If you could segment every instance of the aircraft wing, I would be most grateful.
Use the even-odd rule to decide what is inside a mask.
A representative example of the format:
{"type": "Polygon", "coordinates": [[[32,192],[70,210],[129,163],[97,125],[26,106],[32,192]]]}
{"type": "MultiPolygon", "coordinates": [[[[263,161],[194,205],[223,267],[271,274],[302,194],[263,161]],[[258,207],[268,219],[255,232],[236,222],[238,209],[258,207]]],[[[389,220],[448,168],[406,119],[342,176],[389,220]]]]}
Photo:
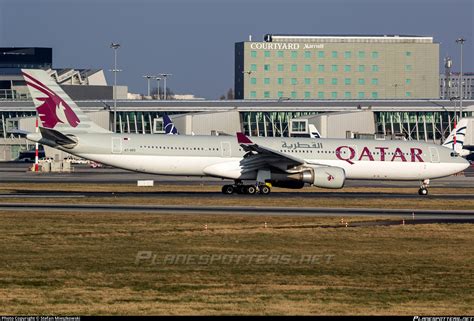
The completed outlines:
{"type": "Polygon", "coordinates": [[[244,157],[243,164],[246,170],[254,170],[266,167],[275,167],[285,171],[290,168],[305,164],[306,162],[301,158],[286,154],[264,146],[259,145],[253,142],[243,133],[237,133],[237,139],[239,144],[243,149],[244,151],[248,152],[244,157]]]}

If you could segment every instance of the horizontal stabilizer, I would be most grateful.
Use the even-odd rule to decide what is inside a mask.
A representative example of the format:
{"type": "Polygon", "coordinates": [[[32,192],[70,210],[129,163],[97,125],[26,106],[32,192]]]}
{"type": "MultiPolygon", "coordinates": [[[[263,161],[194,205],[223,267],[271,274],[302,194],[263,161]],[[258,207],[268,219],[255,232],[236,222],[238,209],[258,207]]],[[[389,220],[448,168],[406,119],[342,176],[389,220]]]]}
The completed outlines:
{"type": "Polygon", "coordinates": [[[56,144],[66,148],[72,148],[77,145],[77,140],[74,136],[70,135],[66,135],[56,130],[42,127],[39,127],[42,138],[55,143],[56,144]]]}

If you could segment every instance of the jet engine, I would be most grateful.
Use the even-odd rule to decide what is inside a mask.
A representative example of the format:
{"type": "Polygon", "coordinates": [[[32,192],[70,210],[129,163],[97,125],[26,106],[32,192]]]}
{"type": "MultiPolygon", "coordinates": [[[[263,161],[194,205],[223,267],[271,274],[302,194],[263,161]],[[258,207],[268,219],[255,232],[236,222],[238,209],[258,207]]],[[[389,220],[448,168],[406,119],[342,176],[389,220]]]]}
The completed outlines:
{"type": "Polygon", "coordinates": [[[346,177],[344,169],[337,167],[309,167],[300,172],[292,174],[276,174],[272,173],[272,184],[277,187],[294,188],[302,188],[305,182],[306,183],[323,188],[338,189],[343,187],[345,182],[346,177]]]}

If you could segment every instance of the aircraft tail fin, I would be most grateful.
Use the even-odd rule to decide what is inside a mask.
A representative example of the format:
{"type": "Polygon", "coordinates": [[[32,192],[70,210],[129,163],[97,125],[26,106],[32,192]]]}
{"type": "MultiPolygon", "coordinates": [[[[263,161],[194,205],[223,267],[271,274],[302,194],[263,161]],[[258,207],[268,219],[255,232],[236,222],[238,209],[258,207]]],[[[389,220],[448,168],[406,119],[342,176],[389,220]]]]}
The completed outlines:
{"type": "Polygon", "coordinates": [[[105,133],[109,131],[99,126],[92,121],[48,74],[45,70],[35,69],[22,69],[23,76],[25,80],[31,95],[40,120],[41,127],[52,129],[63,132],[78,133],[76,132],[91,133],[105,133]]]}
{"type": "Polygon", "coordinates": [[[321,138],[321,136],[315,125],[311,124],[308,124],[308,127],[311,139],[312,138],[321,138]]]}
{"type": "Polygon", "coordinates": [[[459,154],[462,152],[464,144],[466,132],[467,131],[468,119],[464,118],[463,118],[461,119],[460,119],[456,126],[451,132],[443,144],[443,146],[451,149],[455,152],[459,154]]]}
{"type": "Polygon", "coordinates": [[[163,122],[165,133],[165,134],[174,135],[179,135],[177,129],[174,124],[170,118],[167,114],[164,114],[163,117],[163,122]]]}

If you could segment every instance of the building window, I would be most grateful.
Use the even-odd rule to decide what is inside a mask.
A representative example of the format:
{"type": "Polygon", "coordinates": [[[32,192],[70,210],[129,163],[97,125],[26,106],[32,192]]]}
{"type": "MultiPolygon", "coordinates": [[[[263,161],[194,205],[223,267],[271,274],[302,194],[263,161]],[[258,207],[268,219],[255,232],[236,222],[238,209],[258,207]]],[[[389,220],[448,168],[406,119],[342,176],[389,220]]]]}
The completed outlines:
{"type": "Polygon", "coordinates": [[[293,72],[297,72],[297,65],[296,64],[292,64],[291,67],[291,71],[293,72]]]}
{"type": "Polygon", "coordinates": [[[359,51],[358,54],[358,58],[365,58],[365,52],[363,51],[359,51]]]}
{"type": "Polygon", "coordinates": [[[280,98],[283,97],[283,91],[278,91],[277,95],[279,99],[280,98]]]}
{"type": "Polygon", "coordinates": [[[295,78],[291,78],[291,85],[297,85],[297,79],[295,78]]]}
{"type": "Polygon", "coordinates": [[[409,51],[408,51],[405,53],[407,57],[410,57],[411,56],[411,52],[409,51]]]}
{"type": "Polygon", "coordinates": [[[298,57],[298,52],[296,51],[291,51],[291,58],[295,58],[294,59],[298,57]]]}
{"type": "Polygon", "coordinates": [[[257,51],[251,51],[251,57],[256,58],[257,56],[257,51]]]}
{"type": "Polygon", "coordinates": [[[363,78],[359,78],[358,80],[358,84],[361,85],[365,85],[365,79],[363,78]]]}
{"type": "Polygon", "coordinates": [[[332,58],[337,58],[338,56],[338,52],[336,51],[332,51],[332,58]]]}
{"type": "Polygon", "coordinates": [[[251,64],[251,69],[250,67],[251,71],[257,71],[257,65],[255,64],[251,64]]]}
{"type": "Polygon", "coordinates": [[[252,85],[256,85],[257,83],[257,79],[255,78],[251,78],[251,83],[252,85]]]}
{"type": "Polygon", "coordinates": [[[270,56],[270,51],[264,51],[264,57],[270,57],[271,55],[270,56]]]}
{"type": "Polygon", "coordinates": [[[305,51],[304,56],[306,58],[311,58],[311,52],[309,51],[305,51]]]}
{"type": "Polygon", "coordinates": [[[372,82],[371,80],[372,84],[373,85],[378,85],[379,84],[378,79],[379,78],[372,78],[372,82]]]}
{"type": "Polygon", "coordinates": [[[338,70],[338,65],[332,65],[331,68],[332,73],[333,72],[337,72],[338,70]]]}
{"type": "Polygon", "coordinates": [[[350,72],[351,70],[351,66],[349,65],[345,65],[344,68],[345,73],[346,72],[350,72]]]}
{"type": "Polygon", "coordinates": [[[412,65],[406,65],[405,68],[406,71],[411,71],[412,69],[412,65]]]}
{"type": "Polygon", "coordinates": [[[347,90],[344,95],[345,99],[351,99],[351,92],[347,92],[347,90]]]}
{"type": "Polygon", "coordinates": [[[412,93],[410,92],[406,92],[406,97],[412,97],[412,93]]]}
{"type": "Polygon", "coordinates": [[[322,91],[318,92],[318,98],[320,99],[324,99],[324,92],[320,92],[322,91]]]}
{"type": "Polygon", "coordinates": [[[344,54],[344,58],[351,58],[352,56],[351,51],[345,51],[344,54]]]}
{"type": "Polygon", "coordinates": [[[296,99],[297,97],[297,92],[296,91],[292,91],[291,93],[291,97],[292,99],[296,99]]]}
{"type": "Polygon", "coordinates": [[[347,85],[351,85],[351,79],[349,78],[345,78],[344,82],[346,86],[347,85]]]}
{"type": "Polygon", "coordinates": [[[324,58],[324,56],[325,58],[324,51],[318,51],[318,58],[324,58]]]}
{"type": "Polygon", "coordinates": [[[318,78],[318,85],[324,85],[324,78],[318,78]]]}
{"type": "Polygon", "coordinates": [[[284,65],[282,64],[278,64],[277,66],[277,70],[280,72],[284,71],[284,65]]]}
{"type": "Polygon", "coordinates": [[[374,72],[378,72],[379,70],[379,69],[378,65],[372,65],[372,71],[374,72]]]}
{"type": "Polygon", "coordinates": [[[337,92],[332,92],[331,95],[332,100],[333,99],[337,99],[337,92]]]}
{"type": "Polygon", "coordinates": [[[311,72],[311,65],[308,65],[308,64],[304,66],[304,71],[307,72],[311,72]]]}
{"type": "Polygon", "coordinates": [[[320,72],[324,72],[324,68],[325,70],[324,65],[318,65],[318,71],[320,72]]]}
{"type": "Polygon", "coordinates": [[[283,85],[284,81],[284,79],[282,78],[278,78],[277,81],[278,85],[283,85]]]}
{"type": "Polygon", "coordinates": [[[376,59],[379,58],[379,53],[377,51],[373,51],[372,54],[372,58],[376,59]]]}
{"type": "Polygon", "coordinates": [[[365,65],[359,65],[358,67],[358,71],[361,72],[365,72],[365,65]]]}
{"type": "Polygon", "coordinates": [[[332,78],[331,81],[332,86],[333,85],[337,85],[338,81],[337,82],[337,78],[332,78]]]}
{"type": "Polygon", "coordinates": [[[264,71],[270,71],[270,64],[265,64],[264,67],[264,71]]]}
{"type": "Polygon", "coordinates": [[[305,91],[304,95],[305,99],[310,99],[311,97],[311,93],[309,91],[305,91]]]}
{"type": "Polygon", "coordinates": [[[406,84],[409,85],[411,84],[411,79],[406,79],[406,84]]]}
{"type": "Polygon", "coordinates": [[[374,99],[378,99],[378,92],[372,92],[372,98],[374,99]]]}
{"type": "Polygon", "coordinates": [[[284,52],[282,51],[277,51],[277,57],[279,58],[283,58],[284,56],[284,52]]]}
{"type": "Polygon", "coordinates": [[[359,92],[358,94],[358,98],[361,99],[365,99],[365,93],[363,92],[359,92]]]}
{"type": "Polygon", "coordinates": [[[265,85],[269,85],[270,83],[270,78],[264,78],[264,83],[265,85]]]}
{"type": "Polygon", "coordinates": [[[256,91],[251,91],[250,94],[251,99],[252,98],[256,98],[257,94],[256,96],[256,91]]]}
{"type": "Polygon", "coordinates": [[[305,78],[304,81],[305,85],[310,85],[311,83],[311,78],[305,78]]]}
{"type": "Polygon", "coordinates": [[[268,91],[264,91],[264,98],[270,98],[270,92],[268,91]]]}

